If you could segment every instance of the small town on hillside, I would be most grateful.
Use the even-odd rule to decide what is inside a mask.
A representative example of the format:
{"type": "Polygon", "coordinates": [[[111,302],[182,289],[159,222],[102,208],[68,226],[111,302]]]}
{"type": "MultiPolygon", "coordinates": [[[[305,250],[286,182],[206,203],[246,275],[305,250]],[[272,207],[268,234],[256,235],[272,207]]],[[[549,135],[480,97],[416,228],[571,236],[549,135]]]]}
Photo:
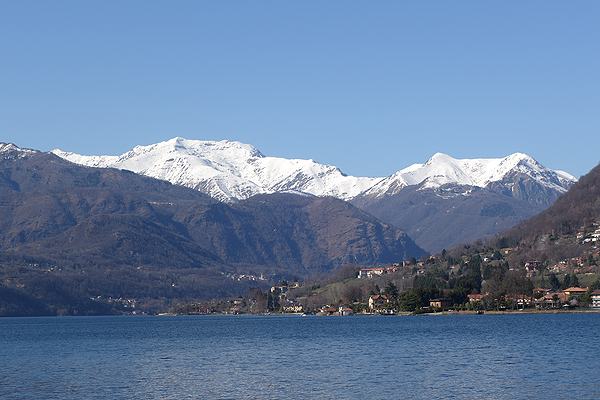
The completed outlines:
{"type": "Polygon", "coordinates": [[[525,260],[520,262],[518,267],[512,267],[508,261],[515,248],[488,249],[455,258],[444,250],[440,255],[426,257],[420,260],[412,259],[388,265],[359,268],[349,268],[345,276],[322,282],[282,282],[266,290],[254,289],[245,297],[181,305],[174,309],[175,313],[192,314],[222,313],[227,314],[264,313],[311,314],[327,316],[343,316],[361,314],[395,315],[402,314],[452,312],[469,312],[473,313],[518,311],[545,312],[578,311],[600,311],[600,224],[594,223],[568,238],[584,249],[580,257],[573,257],[554,262],[535,260],[525,260]]]}

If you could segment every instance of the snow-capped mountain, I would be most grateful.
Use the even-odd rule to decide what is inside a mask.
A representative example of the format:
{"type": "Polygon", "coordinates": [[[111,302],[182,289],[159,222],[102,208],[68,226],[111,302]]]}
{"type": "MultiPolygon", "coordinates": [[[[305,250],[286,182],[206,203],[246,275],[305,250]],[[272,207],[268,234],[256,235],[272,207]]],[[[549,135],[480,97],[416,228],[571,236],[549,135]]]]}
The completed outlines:
{"type": "Polygon", "coordinates": [[[26,156],[26,155],[35,153],[38,151],[34,150],[25,148],[21,148],[11,143],[6,143],[0,142],[0,155],[4,158],[13,158],[18,157],[18,158],[26,156]]]}
{"type": "Polygon", "coordinates": [[[429,251],[437,251],[498,233],[547,208],[577,180],[566,172],[548,169],[526,154],[516,153],[503,158],[475,159],[456,159],[438,152],[424,164],[416,164],[401,170],[377,183],[362,194],[352,199],[352,203],[382,220],[405,229],[418,244],[429,251]]]}
{"type": "Polygon", "coordinates": [[[110,167],[128,170],[202,191],[217,199],[228,202],[247,198],[257,194],[292,191],[307,193],[319,196],[331,196],[343,199],[350,199],[371,187],[382,179],[346,176],[336,167],[318,163],[312,160],[290,159],[265,156],[253,146],[234,141],[209,141],[191,140],[177,137],[167,141],[147,146],[139,146],[120,156],[84,156],[55,149],[53,153],[72,162],[93,167],[110,167]]]}
{"type": "Polygon", "coordinates": [[[516,153],[504,158],[482,159],[456,159],[441,153],[436,154],[424,164],[416,164],[401,170],[386,178],[375,178],[347,176],[336,167],[318,163],[312,160],[292,159],[265,156],[253,146],[234,141],[211,141],[191,140],[177,137],[167,141],[146,146],[138,146],[121,156],[85,156],[54,149],[55,154],[72,162],[92,167],[110,167],[128,170],[202,191],[217,199],[229,202],[250,197],[257,194],[291,191],[307,193],[319,196],[332,196],[347,200],[365,196],[376,197],[396,194],[407,186],[419,185],[423,188],[437,188],[446,184],[486,187],[494,182],[502,182],[508,175],[517,173],[528,176],[543,186],[562,193],[577,179],[567,173],[546,168],[528,155],[516,153]]]}
{"type": "Polygon", "coordinates": [[[577,180],[571,174],[547,168],[526,154],[516,153],[503,158],[456,159],[441,153],[436,154],[423,164],[414,164],[387,177],[373,178],[347,176],[338,168],[311,160],[289,159],[265,156],[253,146],[233,141],[211,141],[189,140],[177,137],[167,141],[146,146],[138,146],[121,156],[85,156],[54,149],[55,154],[72,162],[92,167],[110,167],[128,170],[198,190],[216,199],[231,203],[257,195],[281,192],[302,193],[319,196],[331,196],[346,200],[382,220],[407,231],[417,244],[429,251],[435,251],[497,233],[547,208],[577,180]]]}
{"type": "Polygon", "coordinates": [[[576,178],[566,172],[551,170],[543,166],[533,158],[523,153],[515,153],[503,158],[473,159],[456,159],[442,153],[437,153],[424,164],[415,164],[399,171],[387,178],[383,179],[367,190],[364,194],[377,197],[381,195],[395,195],[407,186],[418,185],[424,189],[432,189],[441,187],[442,185],[451,184],[484,188],[493,183],[502,181],[511,174],[521,174],[529,177],[545,187],[561,192],[565,192],[571,184],[575,182],[576,178]]]}

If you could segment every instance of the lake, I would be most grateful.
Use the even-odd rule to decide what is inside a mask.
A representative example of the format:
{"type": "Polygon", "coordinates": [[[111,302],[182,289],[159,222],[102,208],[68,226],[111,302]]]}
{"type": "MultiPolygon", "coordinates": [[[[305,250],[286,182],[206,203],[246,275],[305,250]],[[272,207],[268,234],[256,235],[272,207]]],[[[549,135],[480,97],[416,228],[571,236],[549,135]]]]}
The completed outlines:
{"type": "Polygon", "coordinates": [[[554,398],[600,399],[600,314],[375,317],[223,316],[174,317],[68,317],[0,319],[0,399],[385,399],[534,399],[554,398]]]}

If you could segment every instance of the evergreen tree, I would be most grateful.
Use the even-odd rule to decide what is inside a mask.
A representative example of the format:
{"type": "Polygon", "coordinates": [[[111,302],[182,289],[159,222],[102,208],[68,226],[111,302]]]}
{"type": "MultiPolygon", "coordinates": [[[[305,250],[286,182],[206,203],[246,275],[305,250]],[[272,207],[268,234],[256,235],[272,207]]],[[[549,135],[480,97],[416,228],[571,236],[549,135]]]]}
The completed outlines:
{"type": "Polygon", "coordinates": [[[557,274],[551,273],[549,276],[549,284],[552,290],[555,291],[559,289],[560,287],[560,283],[556,275],[557,274]]]}
{"type": "Polygon", "coordinates": [[[391,281],[387,284],[387,285],[385,289],[384,288],[384,293],[392,299],[394,300],[398,298],[399,293],[398,289],[395,284],[391,281]]]}
{"type": "Polygon", "coordinates": [[[565,289],[571,286],[571,279],[570,275],[566,274],[565,275],[563,279],[562,289],[565,289]]]}
{"type": "Polygon", "coordinates": [[[571,282],[571,286],[578,287],[579,287],[579,283],[577,275],[573,273],[570,280],[571,282]]]}
{"type": "Polygon", "coordinates": [[[421,305],[421,299],[419,293],[415,289],[411,289],[406,291],[401,294],[399,298],[399,302],[398,302],[400,310],[405,311],[416,311],[421,305]]]}

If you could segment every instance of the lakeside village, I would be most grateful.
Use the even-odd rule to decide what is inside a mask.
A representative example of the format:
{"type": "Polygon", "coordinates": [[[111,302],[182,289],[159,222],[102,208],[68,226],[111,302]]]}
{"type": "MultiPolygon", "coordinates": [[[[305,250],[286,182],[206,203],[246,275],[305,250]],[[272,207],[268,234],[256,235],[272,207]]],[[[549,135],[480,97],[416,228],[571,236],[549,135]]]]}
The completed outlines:
{"type": "Polygon", "coordinates": [[[564,259],[556,263],[536,260],[517,261],[509,260],[516,248],[487,249],[455,257],[444,251],[439,255],[417,260],[413,259],[389,265],[364,268],[346,267],[329,281],[281,283],[267,290],[253,289],[244,297],[180,305],[171,309],[174,314],[312,314],[326,316],[344,316],[360,314],[397,315],[448,312],[482,313],[486,312],[537,311],[541,312],[580,311],[600,311],[600,225],[595,223],[591,231],[577,233],[576,240],[578,245],[585,246],[584,256],[564,259]]]}

